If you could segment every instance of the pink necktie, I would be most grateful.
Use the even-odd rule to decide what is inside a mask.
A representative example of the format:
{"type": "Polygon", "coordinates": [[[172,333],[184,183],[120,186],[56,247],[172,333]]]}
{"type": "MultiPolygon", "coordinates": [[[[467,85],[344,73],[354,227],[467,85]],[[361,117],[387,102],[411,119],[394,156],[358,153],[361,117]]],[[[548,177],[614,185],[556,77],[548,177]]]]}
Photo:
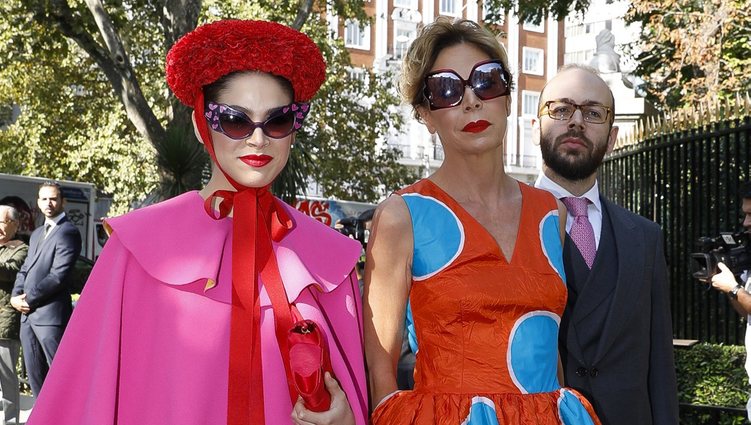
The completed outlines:
{"type": "Polygon", "coordinates": [[[575,217],[571,228],[569,234],[581,253],[588,267],[591,269],[596,255],[596,244],[593,229],[588,217],[588,205],[590,202],[587,198],[565,197],[561,199],[570,213],[575,217]]]}

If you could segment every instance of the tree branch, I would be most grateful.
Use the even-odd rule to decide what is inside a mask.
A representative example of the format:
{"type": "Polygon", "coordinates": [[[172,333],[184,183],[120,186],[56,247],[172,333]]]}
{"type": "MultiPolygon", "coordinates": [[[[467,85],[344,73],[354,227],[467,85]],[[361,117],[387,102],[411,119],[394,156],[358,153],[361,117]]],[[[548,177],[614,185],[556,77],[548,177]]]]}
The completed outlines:
{"type": "Polygon", "coordinates": [[[104,48],[95,41],[91,34],[86,32],[84,23],[80,17],[73,14],[67,0],[51,0],[50,5],[50,12],[55,24],[64,35],[77,43],[97,64],[102,70],[125,108],[127,116],[141,135],[154,145],[165,137],[165,132],[142,93],[140,86],[118,35],[110,19],[99,0],[87,0],[87,4],[109,49],[104,48]]]}
{"type": "Polygon", "coordinates": [[[305,23],[312,12],[314,0],[300,0],[297,15],[291,27],[299,31],[305,23]]]}

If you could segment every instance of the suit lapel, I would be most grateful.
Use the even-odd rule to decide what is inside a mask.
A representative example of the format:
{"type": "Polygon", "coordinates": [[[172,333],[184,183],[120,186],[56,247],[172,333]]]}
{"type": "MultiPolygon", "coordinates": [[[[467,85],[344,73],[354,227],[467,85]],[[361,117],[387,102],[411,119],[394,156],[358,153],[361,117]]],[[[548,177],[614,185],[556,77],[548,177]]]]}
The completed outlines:
{"type": "Polygon", "coordinates": [[[41,226],[34,231],[30,239],[30,247],[34,250],[28,255],[31,258],[30,267],[38,260],[40,256],[51,243],[62,224],[67,221],[67,217],[63,217],[51,230],[45,239],[44,234],[44,225],[41,226]]]}
{"type": "Polygon", "coordinates": [[[597,362],[607,351],[617,338],[624,324],[628,322],[628,316],[634,313],[637,309],[635,305],[641,286],[645,284],[643,276],[645,264],[644,255],[645,244],[643,231],[634,222],[626,211],[601,196],[603,204],[607,209],[611,220],[613,233],[618,257],[618,271],[615,292],[608,317],[605,323],[594,361],[597,362]]]}
{"type": "Polygon", "coordinates": [[[48,242],[52,240],[58,232],[58,231],[63,224],[67,221],[67,217],[63,217],[50,231],[46,238],[44,238],[43,242],[48,242]]]}
{"type": "Polygon", "coordinates": [[[44,242],[44,230],[43,225],[33,231],[30,240],[30,249],[27,261],[29,265],[30,269],[38,259],[42,251],[42,245],[44,242]]]}

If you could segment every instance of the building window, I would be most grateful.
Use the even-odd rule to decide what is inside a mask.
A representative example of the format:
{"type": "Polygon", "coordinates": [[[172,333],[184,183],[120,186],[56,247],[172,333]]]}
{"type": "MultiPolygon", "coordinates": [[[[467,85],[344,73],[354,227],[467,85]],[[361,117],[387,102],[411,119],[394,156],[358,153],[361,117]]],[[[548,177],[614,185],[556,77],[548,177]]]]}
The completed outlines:
{"type": "Polygon", "coordinates": [[[394,0],[394,8],[399,7],[411,9],[417,9],[417,0],[394,0]]]}
{"type": "Polygon", "coordinates": [[[415,24],[402,22],[394,21],[395,27],[395,31],[393,55],[395,59],[402,59],[406,53],[411,43],[416,37],[417,28],[415,24]]]}
{"type": "Polygon", "coordinates": [[[458,0],[440,0],[439,11],[440,15],[458,16],[459,8],[457,5],[458,0]]]}
{"type": "Polygon", "coordinates": [[[526,21],[523,25],[523,29],[529,31],[537,32],[540,33],[544,33],[544,20],[541,20],[540,23],[536,24],[530,21],[526,21]]]}
{"type": "Polygon", "coordinates": [[[583,24],[574,23],[568,24],[565,27],[565,38],[578,36],[584,34],[584,28],[583,24]]]}
{"type": "Polygon", "coordinates": [[[538,112],[537,108],[539,103],[540,93],[532,91],[522,90],[522,116],[527,116],[536,117],[538,112]]]}
{"type": "Polygon", "coordinates": [[[585,49],[587,50],[582,50],[570,52],[566,52],[564,55],[564,64],[568,64],[572,63],[579,64],[588,64],[592,58],[594,50],[590,49],[585,49]]]}
{"type": "Polygon", "coordinates": [[[349,48],[354,48],[366,50],[370,50],[370,24],[367,24],[361,27],[359,22],[355,20],[348,20],[345,25],[345,46],[349,48]]]}
{"type": "Polygon", "coordinates": [[[539,48],[523,47],[522,51],[523,61],[523,72],[528,74],[539,75],[544,75],[544,50],[539,48]]]}

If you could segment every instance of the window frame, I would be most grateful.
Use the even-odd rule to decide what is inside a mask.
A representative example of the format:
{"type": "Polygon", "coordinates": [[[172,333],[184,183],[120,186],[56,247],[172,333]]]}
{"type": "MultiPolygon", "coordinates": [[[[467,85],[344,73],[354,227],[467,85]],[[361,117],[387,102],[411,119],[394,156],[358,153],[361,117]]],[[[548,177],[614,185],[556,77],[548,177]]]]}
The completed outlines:
{"type": "Polygon", "coordinates": [[[345,21],[343,34],[344,38],[345,46],[347,48],[370,51],[371,47],[371,26],[369,22],[361,27],[359,21],[355,20],[349,20],[345,21]],[[352,30],[352,28],[357,28],[356,36],[359,36],[360,40],[360,44],[350,43],[348,35],[352,30]]]}
{"type": "Polygon", "coordinates": [[[523,46],[522,49],[522,72],[526,74],[541,76],[544,76],[545,68],[545,50],[543,49],[533,47],[523,46]],[[538,58],[538,62],[537,66],[533,69],[527,67],[527,58],[534,53],[538,58]]]}

